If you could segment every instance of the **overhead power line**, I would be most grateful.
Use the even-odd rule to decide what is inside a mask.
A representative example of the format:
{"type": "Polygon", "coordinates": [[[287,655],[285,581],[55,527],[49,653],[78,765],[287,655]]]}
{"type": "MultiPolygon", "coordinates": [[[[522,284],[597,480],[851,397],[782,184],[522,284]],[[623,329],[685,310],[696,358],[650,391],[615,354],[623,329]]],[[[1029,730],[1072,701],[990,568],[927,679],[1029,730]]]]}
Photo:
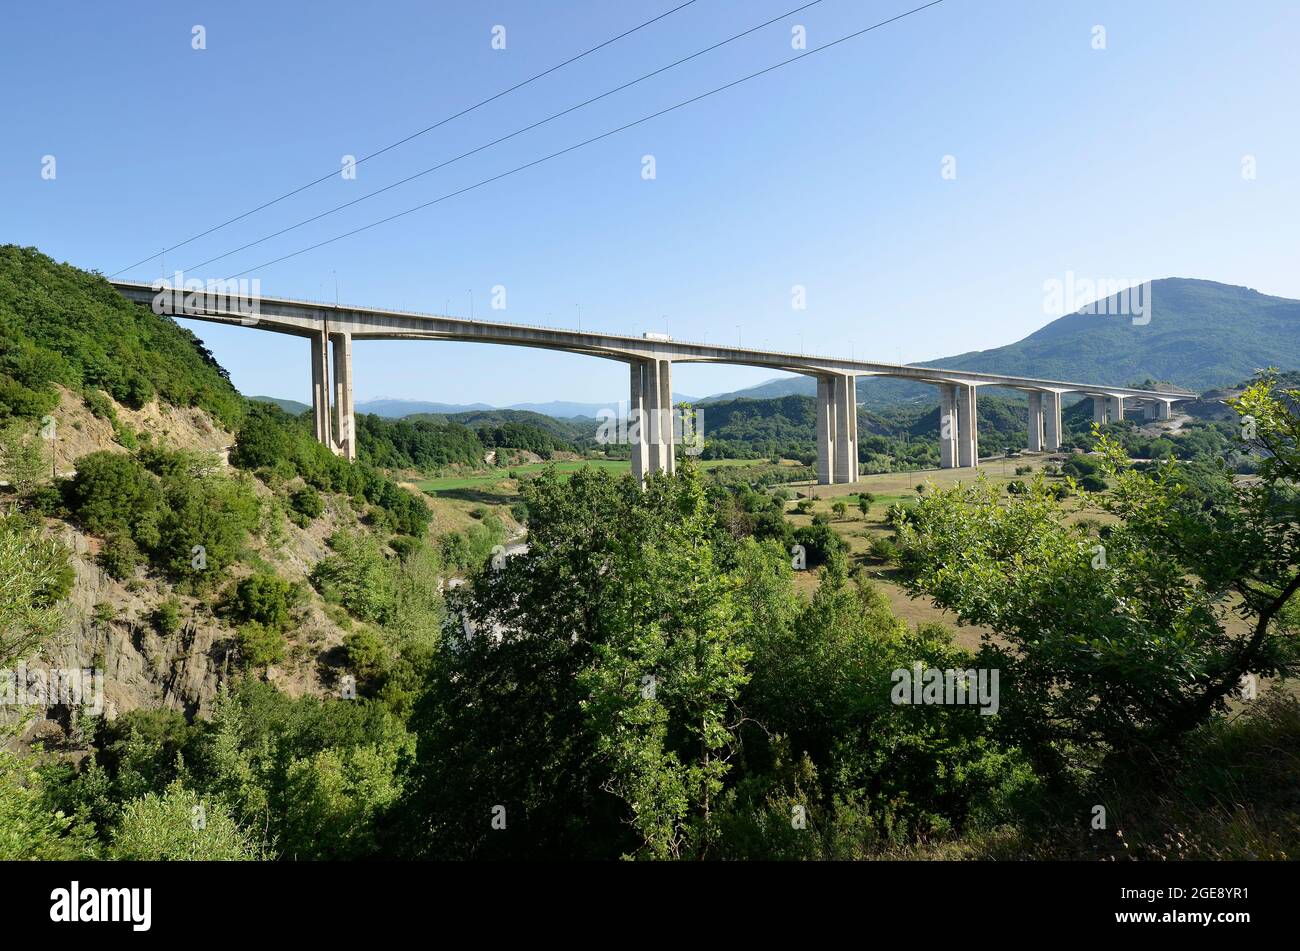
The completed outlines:
{"type": "Polygon", "coordinates": [[[765,21],[593,97],[454,157],[291,225],[185,269],[193,271],[287,233],[439,170],[599,101],[752,34],[777,22],[820,4],[824,0],[810,0],[802,5],[765,21]]]}
{"type": "MultiPolygon", "coordinates": [[[[386,153],[423,135],[531,84],[674,14],[698,2],[698,0],[686,0],[667,11],[497,93],[358,159],[355,166],[386,153]]],[[[178,249],[332,178],[339,173],[337,167],[327,174],[306,183],[236,216],[181,241],[113,273],[109,277],[115,277],[159,256],[178,249]]]]}
{"type": "Polygon", "coordinates": [[[225,280],[237,278],[356,235],[537,166],[730,89],[757,78],[862,36],[875,30],[940,4],[945,0],[933,0],[924,4],[754,72],[735,80],[555,152],[376,221],[230,275],[225,280]]]}

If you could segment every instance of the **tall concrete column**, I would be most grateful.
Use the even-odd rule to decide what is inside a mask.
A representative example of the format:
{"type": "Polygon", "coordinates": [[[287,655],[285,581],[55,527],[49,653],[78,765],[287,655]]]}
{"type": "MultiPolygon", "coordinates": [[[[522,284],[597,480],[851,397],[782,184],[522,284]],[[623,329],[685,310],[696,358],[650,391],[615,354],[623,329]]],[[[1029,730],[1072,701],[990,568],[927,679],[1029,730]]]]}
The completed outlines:
{"type": "Polygon", "coordinates": [[[1039,452],[1043,450],[1044,433],[1043,392],[1029,392],[1028,397],[1028,415],[1027,419],[1028,435],[1028,450],[1034,452],[1039,452]]]}
{"type": "Polygon", "coordinates": [[[1061,417],[1061,394],[1057,392],[1042,393],[1044,408],[1043,418],[1045,447],[1048,451],[1054,451],[1059,449],[1061,445],[1062,422],[1061,417]]]}
{"type": "Polygon", "coordinates": [[[648,418],[647,444],[649,461],[649,471],[672,473],[675,469],[673,442],[671,393],[671,362],[667,360],[651,360],[644,364],[644,396],[645,414],[648,418]]]}
{"type": "Polygon", "coordinates": [[[1124,412],[1124,398],[1117,396],[1108,397],[1108,413],[1110,422],[1115,423],[1123,421],[1125,417],[1124,412]]]}
{"type": "Polygon", "coordinates": [[[1168,400],[1161,400],[1158,405],[1157,410],[1157,418],[1161,420],[1170,420],[1172,417],[1172,401],[1168,400]]]}
{"type": "Polygon", "coordinates": [[[817,377],[817,401],[816,416],[817,438],[817,483],[823,485],[834,483],[837,428],[834,383],[831,378],[817,377]]]}
{"type": "Polygon", "coordinates": [[[852,444],[850,455],[852,460],[851,475],[848,481],[853,484],[859,482],[859,473],[858,454],[859,444],[857,403],[856,396],[856,376],[848,375],[847,382],[848,404],[850,408],[850,437],[852,444]]]}
{"type": "Polygon", "coordinates": [[[957,387],[952,384],[942,384],[938,387],[940,398],[939,423],[940,427],[940,458],[941,468],[948,469],[957,467],[958,461],[958,408],[957,387]]]}
{"type": "Polygon", "coordinates": [[[973,385],[958,385],[958,460],[961,468],[978,467],[977,398],[977,387],[973,385]]]}
{"type": "Polygon", "coordinates": [[[334,414],[334,440],[341,454],[349,461],[355,461],[357,457],[352,375],[352,339],[350,333],[329,334],[332,346],[334,394],[333,398],[334,414]]]}
{"type": "Polygon", "coordinates": [[[833,378],[834,410],[835,414],[834,433],[834,460],[833,483],[856,483],[858,470],[856,428],[856,389],[854,376],[839,375],[833,378]]]}
{"type": "Polygon", "coordinates": [[[1106,424],[1108,421],[1107,410],[1108,398],[1103,396],[1096,396],[1092,396],[1093,410],[1093,422],[1099,424],[1106,424]]]}
{"type": "Polygon", "coordinates": [[[332,448],[329,381],[327,334],[323,331],[312,333],[311,342],[312,387],[312,402],[314,414],[314,434],[317,441],[324,445],[332,448]]]}
{"type": "Polygon", "coordinates": [[[642,484],[649,472],[649,458],[647,442],[649,421],[646,417],[645,406],[645,381],[646,365],[640,361],[631,361],[630,366],[630,389],[627,422],[627,434],[631,447],[631,468],[633,477],[642,484]]]}

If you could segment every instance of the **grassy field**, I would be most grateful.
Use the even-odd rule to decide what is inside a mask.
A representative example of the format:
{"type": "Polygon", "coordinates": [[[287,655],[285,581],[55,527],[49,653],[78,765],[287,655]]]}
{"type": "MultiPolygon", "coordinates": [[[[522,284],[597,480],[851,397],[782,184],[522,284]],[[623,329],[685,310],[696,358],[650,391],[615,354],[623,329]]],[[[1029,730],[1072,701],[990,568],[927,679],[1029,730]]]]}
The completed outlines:
{"type": "MultiPolygon", "coordinates": [[[[971,483],[981,475],[996,484],[1033,478],[1033,474],[1016,476],[1015,467],[1029,466],[1036,472],[1049,460],[1045,455],[982,462],[977,473],[967,469],[931,470],[918,472],[865,475],[854,485],[791,485],[801,498],[812,496],[815,505],[807,515],[795,510],[798,499],[787,503],[786,514],[793,525],[810,525],[813,514],[821,513],[831,517],[830,527],[846,542],[852,563],[860,565],[863,571],[888,599],[895,613],[911,624],[930,621],[944,623],[955,630],[957,642],[971,648],[978,647],[983,629],[976,627],[960,627],[953,615],[935,607],[927,600],[911,598],[896,580],[897,570],[869,556],[868,549],[875,538],[892,536],[892,530],[885,521],[886,510],[893,504],[914,501],[917,497],[916,486],[948,488],[959,483],[971,483]],[[872,492],[874,500],[865,519],[856,506],[858,492],[872,492]],[[837,498],[848,502],[848,510],[843,518],[835,518],[831,506],[837,498]]],[[[816,572],[807,572],[796,579],[801,588],[811,595],[819,582],[816,572]]]]}
{"type": "MultiPolygon", "coordinates": [[[[897,615],[913,624],[931,620],[954,627],[958,641],[966,646],[977,647],[982,631],[975,627],[958,627],[955,617],[925,601],[911,599],[896,579],[896,570],[869,556],[869,547],[874,538],[893,535],[884,517],[889,505],[916,500],[916,486],[947,487],[983,476],[998,484],[1029,477],[1015,475],[1016,466],[1030,466],[1036,471],[1049,460],[1044,456],[982,462],[978,474],[966,469],[864,475],[857,484],[824,486],[799,484],[785,486],[800,498],[813,497],[814,503],[811,513],[801,515],[795,508],[798,498],[787,503],[786,514],[794,526],[808,525],[814,512],[831,516],[831,527],[844,539],[852,559],[887,597],[897,615]],[[856,504],[859,491],[870,491],[876,498],[864,519],[856,504]],[[843,519],[834,518],[831,507],[836,499],[844,499],[849,507],[843,519]]],[[[629,470],[629,462],[603,459],[524,464],[485,473],[423,480],[406,484],[431,494],[436,534],[451,530],[462,530],[472,519],[471,511],[484,507],[498,511],[514,532],[518,530],[508,515],[510,504],[518,499],[518,477],[539,474],[551,465],[564,476],[586,465],[622,473],[629,470]]],[[[708,460],[699,462],[703,469],[764,464],[767,460],[708,460]]],[[[820,581],[815,571],[798,576],[798,585],[810,595],[820,581]]]]}
{"type": "MultiPolygon", "coordinates": [[[[585,466],[609,470],[617,474],[627,473],[630,468],[630,462],[623,460],[590,459],[592,460],[569,460],[545,463],[528,463],[486,473],[423,480],[412,483],[423,491],[434,493],[470,489],[482,489],[516,481],[510,475],[536,475],[553,466],[559,474],[570,474],[585,466]]],[[[756,465],[768,460],[717,459],[713,460],[704,460],[698,463],[702,469],[756,465]]]]}

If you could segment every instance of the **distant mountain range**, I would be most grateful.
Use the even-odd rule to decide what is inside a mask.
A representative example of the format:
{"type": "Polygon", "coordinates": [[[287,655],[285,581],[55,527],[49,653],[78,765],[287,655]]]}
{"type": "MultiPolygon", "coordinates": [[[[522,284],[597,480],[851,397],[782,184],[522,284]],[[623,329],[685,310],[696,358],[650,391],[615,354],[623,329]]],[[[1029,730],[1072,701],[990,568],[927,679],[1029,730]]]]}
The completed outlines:
{"type": "MultiPolygon", "coordinates": [[[[1136,324],[1127,316],[1075,312],[1058,318],[1021,340],[1005,346],[928,361],[917,365],[1082,382],[1122,385],[1158,380],[1198,391],[1232,385],[1252,376],[1257,369],[1273,365],[1285,370],[1300,368],[1300,301],[1261,294],[1249,288],[1196,279],[1170,278],[1151,282],[1149,321],[1136,324]]],[[[898,380],[858,378],[858,402],[871,408],[934,398],[931,386],[898,380]]],[[[738,399],[768,399],[791,395],[815,395],[815,380],[806,376],[777,378],[749,388],[698,399],[674,393],[674,401],[701,404],[738,399]]],[[[357,410],[394,418],[419,412],[446,414],[491,409],[483,404],[455,405],[397,400],[374,400],[358,405],[357,410]]],[[[557,418],[592,417],[601,409],[615,404],[558,402],[517,404],[507,408],[526,410],[557,418]]]]}

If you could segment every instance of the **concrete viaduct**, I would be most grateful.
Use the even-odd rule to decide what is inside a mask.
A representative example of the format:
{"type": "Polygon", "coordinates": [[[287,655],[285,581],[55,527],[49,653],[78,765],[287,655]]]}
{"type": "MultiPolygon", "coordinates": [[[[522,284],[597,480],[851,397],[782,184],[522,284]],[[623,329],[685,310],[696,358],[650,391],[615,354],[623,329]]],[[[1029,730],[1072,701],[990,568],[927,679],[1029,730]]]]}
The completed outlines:
{"type": "Polygon", "coordinates": [[[160,283],[113,282],[113,286],[126,298],[175,316],[305,337],[310,341],[315,435],[319,441],[350,460],[356,459],[352,371],[352,341],[370,339],[452,340],[560,350],[620,361],[630,366],[629,418],[644,424],[628,426],[633,474],[643,480],[649,473],[674,471],[671,369],[674,363],[716,363],[755,366],[813,376],[817,381],[817,479],[819,484],[858,482],[856,386],[857,376],[880,376],[931,384],[939,390],[941,466],[947,468],[978,466],[977,391],[982,385],[1018,389],[1028,393],[1028,450],[1057,450],[1061,443],[1061,395],[1071,392],[1091,396],[1096,422],[1123,420],[1127,401],[1144,406],[1148,418],[1169,419],[1174,402],[1195,398],[1192,392],[1171,389],[1149,390],[794,354],[678,341],[653,335],[634,337],[285,299],[259,298],[252,302],[202,290],[166,296],[174,305],[157,306],[160,283]]]}

